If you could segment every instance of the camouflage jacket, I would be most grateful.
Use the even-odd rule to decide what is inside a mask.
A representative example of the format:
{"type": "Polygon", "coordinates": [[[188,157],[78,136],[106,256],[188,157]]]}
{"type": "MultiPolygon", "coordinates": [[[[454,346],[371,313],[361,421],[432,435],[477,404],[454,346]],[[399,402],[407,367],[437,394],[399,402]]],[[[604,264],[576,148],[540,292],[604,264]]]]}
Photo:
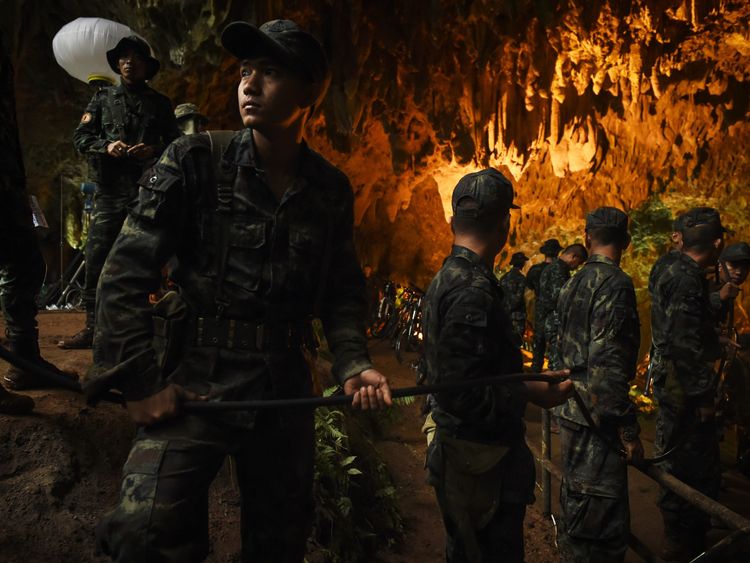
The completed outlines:
{"type": "Polygon", "coordinates": [[[122,175],[139,177],[145,167],[150,166],[169,143],[181,135],[177,125],[170,99],[147,86],[137,90],[128,89],[124,84],[100,89],[90,101],[73,135],[74,146],[81,154],[98,157],[99,166],[98,175],[92,179],[105,184],[122,175]],[[131,146],[141,143],[157,147],[154,159],[138,160],[131,157],[113,158],[107,154],[107,146],[118,139],[131,146]]]}
{"type": "Polygon", "coordinates": [[[720,291],[725,284],[718,280],[714,279],[708,282],[709,301],[717,327],[722,330],[726,330],[732,308],[734,307],[735,299],[730,299],[725,301],[720,298],[720,291]]]}
{"type": "MultiPolygon", "coordinates": [[[[672,361],[678,379],[680,395],[693,400],[697,399],[708,402],[716,385],[714,362],[720,357],[721,349],[715,328],[715,318],[709,301],[708,284],[703,272],[693,259],[682,253],[673,251],[659,259],[652,268],[649,279],[649,291],[652,299],[651,316],[652,341],[654,348],[654,385],[663,387],[667,373],[665,361],[672,361]]],[[[681,397],[673,397],[679,402],[681,397]]]]}
{"type": "Polygon", "coordinates": [[[541,262],[530,267],[527,273],[526,278],[526,284],[528,288],[533,290],[536,297],[538,298],[540,289],[539,284],[541,276],[544,271],[549,264],[548,262],[541,262]]]}
{"type": "MultiPolygon", "coordinates": [[[[571,369],[574,384],[594,416],[603,426],[618,427],[636,427],[636,408],[628,398],[629,384],[635,375],[640,339],[640,329],[634,287],[630,278],[609,258],[599,255],[592,255],[581,270],[575,274],[560,292],[557,310],[559,321],[558,351],[563,366],[571,369]]],[[[582,425],[588,425],[572,399],[562,406],[559,415],[582,425]]]]}
{"type": "Polygon", "coordinates": [[[511,318],[525,318],[526,310],[524,295],[526,284],[526,280],[520,269],[514,267],[500,279],[499,284],[503,291],[503,306],[511,318]]]}
{"type": "MultiPolygon", "coordinates": [[[[454,246],[451,253],[429,286],[424,301],[425,358],[428,381],[432,383],[471,379],[506,373],[520,372],[522,368],[521,354],[514,342],[511,323],[502,306],[502,292],[492,271],[483,264],[475,253],[463,247],[454,246]]],[[[524,429],[522,418],[525,406],[525,387],[521,382],[490,387],[479,387],[459,392],[439,393],[435,395],[437,406],[432,410],[433,418],[439,427],[448,429],[461,438],[511,445],[523,440],[524,429]]]]}
{"type": "Polygon", "coordinates": [[[556,311],[558,298],[560,291],[571,275],[570,268],[566,262],[560,258],[557,258],[544,269],[540,278],[539,287],[539,291],[536,308],[542,316],[546,316],[556,311]]]}
{"type": "MultiPolygon", "coordinates": [[[[216,300],[220,233],[227,221],[229,245],[222,289],[227,318],[274,324],[303,322],[313,316],[316,301],[330,349],[335,357],[332,373],[342,381],[371,367],[364,330],[365,311],[364,282],[353,243],[353,193],[345,175],[303,144],[298,175],[278,202],[264,180],[264,173],[256,159],[251,129],[236,132],[224,154],[221,167],[236,172],[231,202],[231,217],[220,222],[217,212],[217,190],[214,182],[209,138],[205,133],[180,137],[169,146],[153,169],[143,176],[138,199],[110,253],[100,280],[93,374],[99,389],[111,384],[133,398],[149,396],[167,384],[157,365],[152,341],[153,329],[148,294],[159,287],[161,267],[174,254],[179,264],[172,276],[194,317],[215,318],[220,312],[216,300]],[[330,264],[324,277],[323,262],[330,264]]],[[[256,362],[260,381],[267,366],[278,365],[284,383],[304,380],[307,370],[300,352],[257,357],[244,352],[232,361],[242,368],[218,381],[209,379],[220,372],[212,368],[185,375],[185,384],[217,398],[257,398],[257,390],[247,390],[248,361],[256,362]],[[208,378],[209,390],[203,385],[208,378]]]]}

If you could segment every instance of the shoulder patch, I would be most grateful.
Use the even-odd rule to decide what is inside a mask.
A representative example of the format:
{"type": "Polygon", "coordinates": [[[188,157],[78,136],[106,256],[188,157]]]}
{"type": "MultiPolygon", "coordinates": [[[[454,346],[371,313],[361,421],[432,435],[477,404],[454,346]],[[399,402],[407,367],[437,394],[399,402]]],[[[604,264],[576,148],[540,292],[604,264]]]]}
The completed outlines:
{"type": "Polygon", "coordinates": [[[85,112],[82,116],[80,122],[80,123],[84,124],[88,123],[92,120],[93,116],[90,112],[85,112]]]}

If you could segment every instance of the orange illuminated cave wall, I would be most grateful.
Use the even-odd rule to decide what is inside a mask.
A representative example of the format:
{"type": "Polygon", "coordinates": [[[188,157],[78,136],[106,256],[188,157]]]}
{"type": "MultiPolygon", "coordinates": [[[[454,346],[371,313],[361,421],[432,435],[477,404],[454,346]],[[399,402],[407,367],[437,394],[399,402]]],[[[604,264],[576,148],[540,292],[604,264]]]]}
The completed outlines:
{"type": "MultiPolygon", "coordinates": [[[[328,96],[308,131],[309,143],[346,172],[355,192],[357,243],[363,260],[383,275],[425,286],[450,248],[450,190],[462,175],[486,166],[496,166],[513,180],[521,210],[513,213],[510,247],[501,257],[501,265],[518,249],[534,256],[542,240],[554,236],[566,244],[580,239],[585,212],[599,205],[614,205],[628,210],[633,216],[633,246],[623,264],[635,279],[641,302],[646,303],[645,283],[652,261],[666,249],[671,216],[696,204],[719,207],[736,240],[750,239],[748,214],[750,61],[750,3],[730,0],[616,1],[475,0],[349,1],[184,2],[157,0],[126,7],[100,2],[49,3],[42,19],[39,3],[20,1],[14,20],[23,33],[16,33],[21,117],[31,186],[52,206],[61,170],[77,173],[68,138],[90,93],[67,77],[31,41],[41,44],[71,18],[94,13],[130,24],[152,42],[164,64],[153,86],[171,95],[175,103],[198,102],[217,128],[239,128],[235,91],[238,75],[235,64],[222,53],[216,34],[229,20],[245,19],[259,23],[275,17],[294,18],[322,37],[332,62],[333,80],[328,96]],[[65,151],[41,151],[51,137],[65,151]]],[[[646,305],[642,323],[648,324],[646,305]]]]}

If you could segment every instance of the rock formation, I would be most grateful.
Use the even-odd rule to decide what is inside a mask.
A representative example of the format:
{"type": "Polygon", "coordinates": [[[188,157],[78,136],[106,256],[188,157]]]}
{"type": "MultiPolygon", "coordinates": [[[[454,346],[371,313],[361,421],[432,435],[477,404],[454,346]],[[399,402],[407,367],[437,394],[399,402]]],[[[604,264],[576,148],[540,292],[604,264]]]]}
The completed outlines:
{"type": "Polygon", "coordinates": [[[66,179],[83,173],[68,139],[91,92],[56,68],[50,47],[53,34],[74,17],[97,15],[126,23],[149,39],[164,64],[153,85],[179,103],[190,101],[200,104],[214,128],[239,128],[235,94],[237,65],[222,52],[216,34],[229,20],[244,19],[259,23],[279,16],[298,20],[323,39],[334,69],[331,91],[308,133],[309,143],[349,174],[355,192],[358,243],[363,259],[383,274],[425,285],[449,248],[449,195],[460,175],[491,164],[512,177],[522,210],[514,213],[511,251],[522,250],[533,255],[542,240],[553,235],[568,243],[580,237],[585,211],[599,205],[616,205],[634,213],[634,248],[624,263],[642,289],[652,260],[665,248],[671,215],[697,204],[719,207],[736,240],[750,238],[747,204],[750,173],[748,109],[750,78],[750,5],[740,0],[555,1],[551,0],[424,0],[387,2],[303,0],[269,0],[265,2],[145,0],[130,3],[24,0],[9,5],[2,27],[9,30],[15,47],[19,112],[30,184],[54,217],[61,172],[66,179]]]}

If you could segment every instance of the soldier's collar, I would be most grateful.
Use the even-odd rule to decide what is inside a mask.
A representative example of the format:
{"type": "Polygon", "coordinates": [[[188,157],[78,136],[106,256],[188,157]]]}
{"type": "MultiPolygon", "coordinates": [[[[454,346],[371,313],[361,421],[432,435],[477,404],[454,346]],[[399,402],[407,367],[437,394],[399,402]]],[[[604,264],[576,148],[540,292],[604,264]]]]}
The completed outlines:
{"type": "Polygon", "coordinates": [[[602,263],[616,266],[614,261],[608,257],[602,255],[596,254],[592,254],[588,259],[586,263],[602,263]]]}
{"type": "MultiPolygon", "coordinates": [[[[228,151],[229,154],[233,154],[235,159],[234,165],[243,167],[252,168],[258,171],[263,171],[258,162],[252,127],[247,127],[240,132],[233,140],[236,146],[234,151],[228,151]]],[[[307,178],[315,178],[317,170],[311,157],[311,152],[306,142],[302,140],[301,149],[299,172],[302,177],[307,178]]]]}
{"type": "Polygon", "coordinates": [[[476,267],[484,271],[487,275],[493,279],[495,279],[492,269],[487,267],[481,259],[480,256],[473,251],[465,247],[453,244],[452,249],[451,256],[462,258],[466,260],[476,267]]]}

